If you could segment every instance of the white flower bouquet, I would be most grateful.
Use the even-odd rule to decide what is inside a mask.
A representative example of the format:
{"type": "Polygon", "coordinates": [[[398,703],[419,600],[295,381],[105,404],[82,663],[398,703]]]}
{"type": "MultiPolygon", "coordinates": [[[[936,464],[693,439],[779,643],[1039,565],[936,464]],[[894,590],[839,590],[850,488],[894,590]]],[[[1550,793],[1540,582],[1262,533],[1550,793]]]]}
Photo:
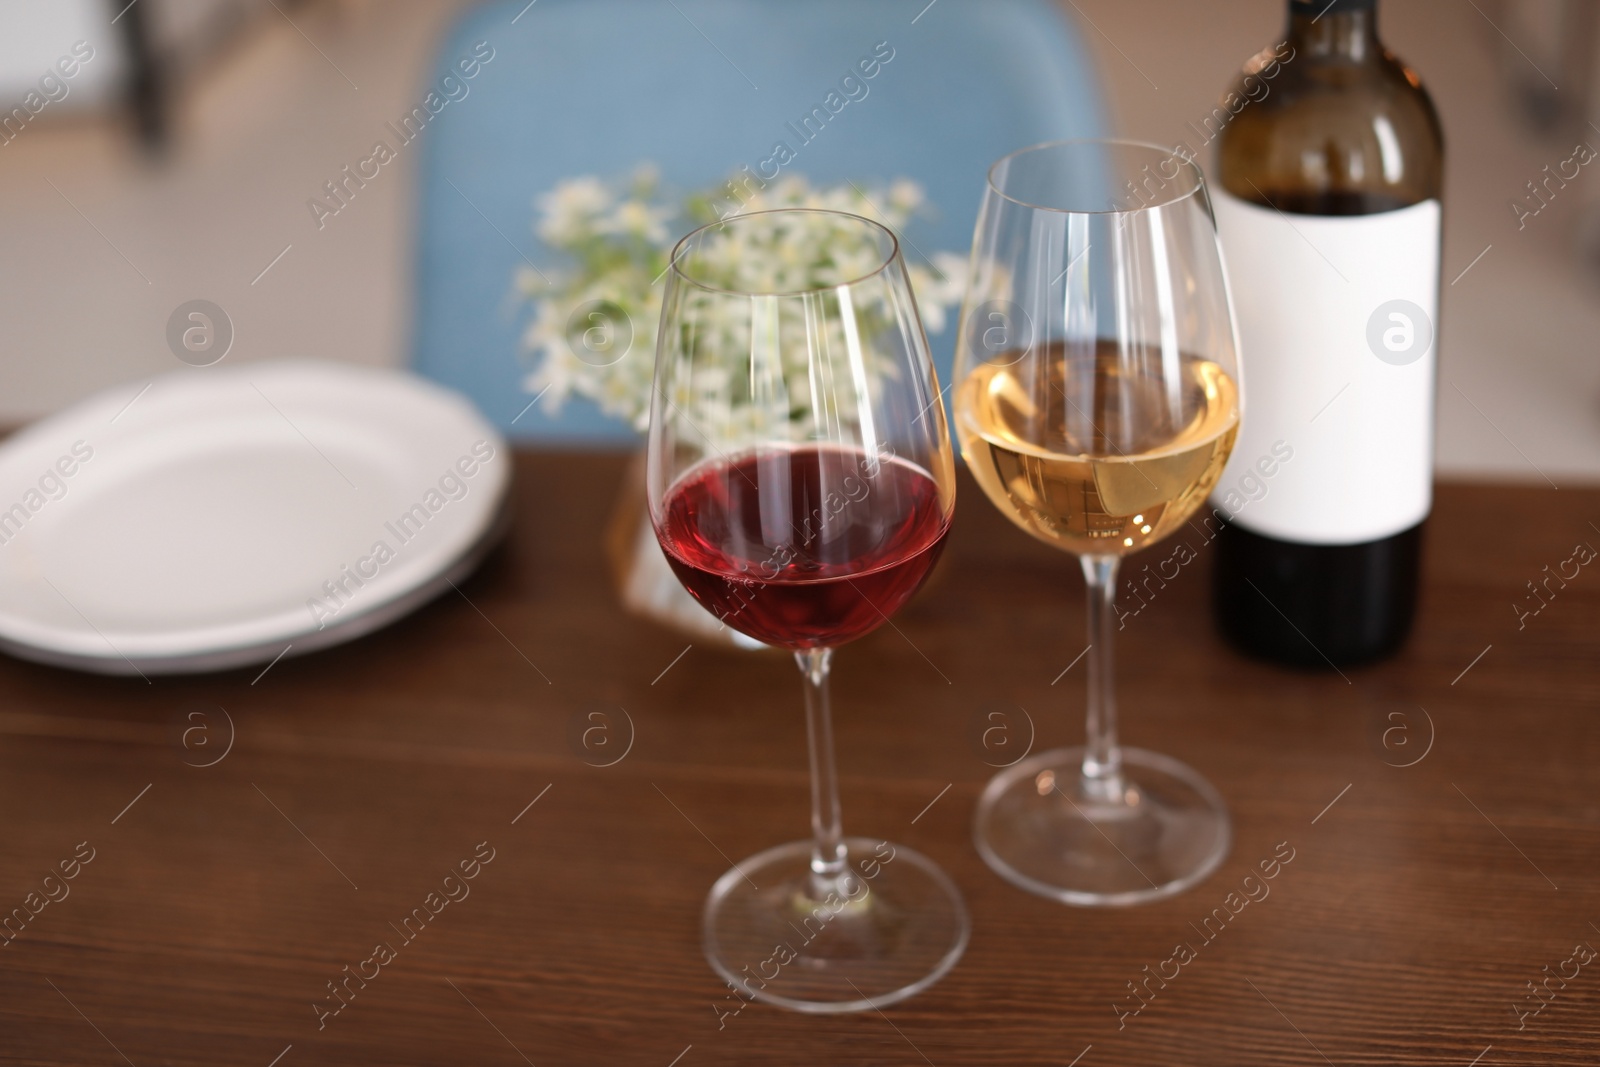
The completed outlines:
{"type": "MultiPolygon", "coordinates": [[[[608,183],[589,175],[564,181],[538,199],[537,233],[546,244],[570,257],[572,267],[552,273],[522,267],[515,278],[518,292],[533,305],[533,317],[522,339],[534,366],[524,385],[553,413],[573,396],[588,397],[606,414],[625,420],[640,433],[648,428],[657,325],[675,235],[731,215],[788,207],[826,208],[875,219],[898,231],[926,206],[920,185],[903,177],[882,188],[865,188],[854,183],[814,189],[802,175],[787,176],[759,190],[746,187],[737,200],[721,195],[734,184],[668,201],[653,167],[645,165],[624,182],[608,183]]],[[[874,250],[858,237],[846,238],[823,221],[811,228],[790,226],[763,239],[728,241],[713,249],[713,266],[728,289],[784,291],[824,286],[870,269],[874,250]]],[[[926,329],[941,332],[949,309],[960,301],[966,269],[965,257],[940,251],[923,263],[907,257],[909,275],[926,329]]],[[[728,404],[715,387],[676,400],[701,407],[709,424],[715,411],[727,418],[728,404]]],[[[796,397],[804,394],[805,365],[793,366],[796,397]]]]}

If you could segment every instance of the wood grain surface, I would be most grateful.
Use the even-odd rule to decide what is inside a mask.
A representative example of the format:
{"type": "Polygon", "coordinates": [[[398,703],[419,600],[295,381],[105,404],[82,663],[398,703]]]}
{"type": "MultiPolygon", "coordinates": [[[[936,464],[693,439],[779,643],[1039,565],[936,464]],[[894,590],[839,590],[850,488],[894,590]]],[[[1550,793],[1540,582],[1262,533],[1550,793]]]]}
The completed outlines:
{"type": "MultiPolygon", "coordinates": [[[[835,694],[846,830],[909,844],[942,864],[966,893],[975,928],[964,960],[929,992],[881,1012],[815,1019],[756,1004],[718,1022],[726,991],[700,956],[698,922],[705,891],[733,860],[806,833],[807,789],[799,679],[786,656],[713,651],[620,611],[605,569],[601,532],[623,468],[621,456],[520,454],[512,538],[471,581],[396,626],[350,646],[254,670],[187,679],[113,680],[0,661],[0,913],[28,915],[0,940],[0,1063],[37,1065],[420,1065],[1109,1064],[1594,1064],[1600,1061],[1600,961],[1578,965],[1575,945],[1600,945],[1600,567],[1586,566],[1520,621],[1514,608],[1583,542],[1600,546],[1600,491],[1441,485],[1430,527],[1423,612],[1409,648],[1381,667],[1299,674],[1242,659],[1222,646],[1208,619],[1209,555],[1198,532],[1181,533],[1198,555],[1125,620],[1118,649],[1124,740],[1187,760],[1221,789],[1236,819],[1233,852],[1217,874],[1177,899],[1133,910],[1074,910],[1019,892],[988,871],[969,841],[973,802],[1002,755],[981,740],[996,710],[1037,750],[1080,738],[1083,645],[1082,584],[1074,561],[1017,533],[963,480],[950,548],[934,581],[894,622],[837,656],[835,694]],[[1294,859],[1209,942],[1194,929],[1286,841],[1294,859]],[[614,766],[581,743],[591,710],[611,716],[614,766]],[[1199,947],[1175,979],[1132,993],[1182,942],[1199,947]],[[336,1015],[329,989],[349,968],[377,972],[336,1015]],[[419,906],[430,920],[406,941],[396,927],[419,906]],[[380,941],[400,946],[382,967],[365,964],[380,941]],[[445,877],[489,853],[470,881],[445,877]]],[[[1171,555],[1171,541],[1130,560],[1130,579],[1171,555]]]]}

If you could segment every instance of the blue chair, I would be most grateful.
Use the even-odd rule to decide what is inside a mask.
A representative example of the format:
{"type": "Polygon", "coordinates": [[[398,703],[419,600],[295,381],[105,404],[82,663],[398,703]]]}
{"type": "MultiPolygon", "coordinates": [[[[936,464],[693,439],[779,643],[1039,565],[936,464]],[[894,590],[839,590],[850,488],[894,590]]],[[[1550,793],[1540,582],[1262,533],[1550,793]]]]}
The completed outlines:
{"type": "MultiPolygon", "coordinates": [[[[416,370],[467,394],[503,429],[520,441],[598,445],[634,440],[631,429],[575,398],[553,419],[521,389],[530,364],[519,343],[529,312],[512,298],[512,276],[525,260],[544,268],[560,261],[533,235],[534,197],[567,178],[585,174],[621,179],[643,160],[658,163],[667,186],[684,190],[717,186],[742,165],[755,169],[781,139],[797,153],[783,173],[801,173],[814,183],[883,182],[903,175],[922,183],[938,215],[908,227],[906,255],[968,250],[988,165],[1007,152],[1038,141],[1104,135],[1100,95],[1085,47],[1049,0],[708,0],[498,0],[468,11],[443,43],[431,87],[485,40],[495,53],[477,72],[466,97],[443,108],[420,135],[420,202],[414,342],[416,370]],[[867,96],[849,104],[806,144],[791,131],[873,49],[892,54],[869,82],[867,96]]],[[[954,325],[931,338],[943,381],[949,381],[954,325]]]]}

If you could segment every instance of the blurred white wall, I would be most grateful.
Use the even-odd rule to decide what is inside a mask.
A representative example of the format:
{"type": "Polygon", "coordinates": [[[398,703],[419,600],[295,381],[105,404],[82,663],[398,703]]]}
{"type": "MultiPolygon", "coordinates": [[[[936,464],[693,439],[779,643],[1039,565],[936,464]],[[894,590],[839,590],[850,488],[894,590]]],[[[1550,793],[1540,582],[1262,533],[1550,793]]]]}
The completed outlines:
{"type": "Polygon", "coordinates": [[[94,59],[69,80],[70,92],[52,107],[78,107],[107,104],[122,78],[122,49],[110,23],[115,15],[107,0],[0,0],[0,107],[7,111],[20,104],[28,92],[37,88],[41,77],[53,71],[59,58],[68,55],[74,43],[81,41],[96,42],[94,59]]]}

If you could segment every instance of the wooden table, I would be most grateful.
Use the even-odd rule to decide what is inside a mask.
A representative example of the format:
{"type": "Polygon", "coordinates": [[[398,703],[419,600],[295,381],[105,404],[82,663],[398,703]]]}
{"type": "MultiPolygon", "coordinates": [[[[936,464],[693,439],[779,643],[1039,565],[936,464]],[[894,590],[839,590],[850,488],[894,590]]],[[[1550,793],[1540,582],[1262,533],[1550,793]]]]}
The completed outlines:
{"type": "Polygon", "coordinates": [[[0,1064],[343,1065],[1072,1064],[1539,1064],[1600,1063],[1600,959],[1580,969],[1518,1030],[1530,983],[1565,968],[1577,942],[1600,947],[1600,568],[1586,567],[1520,628],[1513,607],[1582,540],[1600,547],[1600,491],[1443,485],[1431,521],[1424,608],[1414,641],[1398,660],[1346,675],[1293,673],[1243,660],[1222,647],[1207,618],[1208,553],[1203,550],[1118,635],[1125,740],[1184,758],[1217,784],[1235,814],[1236,842],[1223,868],[1177,900],[1127,911],[1072,910],[1017,891],[984,868],[969,839],[974,799],[990,773],[977,724],[992,709],[1027,709],[1041,747],[1074,742],[1081,730],[1082,666],[1060,674],[1084,646],[1077,566],[1013,530],[967,482],[941,574],[896,622],[839,655],[835,691],[847,830],[907,843],[939,861],[965,891],[975,925],[966,958],[930,992],[880,1013],[813,1019],[754,1004],[718,1025],[726,991],[700,957],[698,919],[705,891],[734,859],[805,833],[807,786],[798,677],[787,657],[712,651],[618,610],[598,537],[623,469],[619,456],[522,454],[511,542],[471,582],[400,624],[355,645],[258,670],[189,679],[113,680],[0,662],[0,909],[39,908],[0,953],[0,1064]],[[635,726],[631,752],[611,767],[588,766],[574,729],[589,711],[622,708],[635,726]],[[1194,930],[1283,841],[1294,860],[1208,944],[1194,930]],[[1203,947],[1135,1017],[1130,989],[1184,940],[1203,947]],[[346,966],[377,974],[319,1029],[346,966]],[[447,890],[457,896],[406,942],[395,926],[447,890]],[[401,946],[386,965],[365,964],[379,941],[401,946]],[[476,878],[444,882],[463,860],[476,878]]]}

